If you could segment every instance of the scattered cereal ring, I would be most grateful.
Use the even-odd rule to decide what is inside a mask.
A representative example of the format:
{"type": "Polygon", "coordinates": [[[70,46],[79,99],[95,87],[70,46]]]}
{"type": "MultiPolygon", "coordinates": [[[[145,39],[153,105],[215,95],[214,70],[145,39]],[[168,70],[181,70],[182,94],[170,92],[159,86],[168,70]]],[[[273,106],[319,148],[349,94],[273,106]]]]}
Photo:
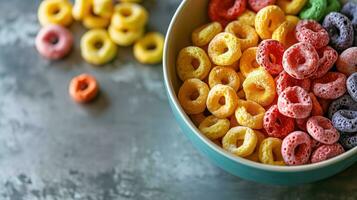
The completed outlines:
{"type": "Polygon", "coordinates": [[[311,116],[322,116],[324,113],[323,109],[319,101],[313,93],[309,93],[309,95],[312,101],[312,105],[311,116]]]}
{"type": "Polygon", "coordinates": [[[285,21],[274,31],[272,35],[272,39],[275,40],[279,41],[285,48],[287,48],[294,44],[298,42],[295,36],[295,30],[296,24],[293,24],[295,23],[289,21],[285,21]]]}
{"type": "Polygon", "coordinates": [[[311,44],[303,42],[298,43],[293,45],[284,52],[283,57],[283,62],[282,60],[284,70],[291,76],[296,79],[305,79],[313,75],[316,70],[318,66],[318,62],[319,58],[318,54],[315,49],[311,44]]]}
{"type": "MultiPolygon", "coordinates": [[[[333,114],[339,110],[344,110],[342,109],[357,111],[357,102],[356,102],[347,94],[346,94],[335,100],[329,105],[328,114],[328,118],[331,119],[332,119],[333,114]]],[[[321,103],[321,100],[320,101],[321,103]]]]}
{"type": "Polygon", "coordinates": [[[346,149],[351,149],[357,146],[357,133],[354,133],[350,134],[341,134],[339,141],[342,146],[346,149]]]}
{"type": "Polygon", "coordinates": [[[302,8],[303,8],[307,1],[308,0],[277,0],[277,5],[287,14],[295,15],[299,13],[302,8]]]}
{"type": "Polygon", "coordinates": [[[271,137],[268,137],[261,142],[259,150],[259,159],[261,163],[273,165],[285,165],[283,158],[281,154],[281,148],[282,142],[280,139],[271,137]]]}
{"type": "Polygon", "coordinates": [[[311,163],[315,163],[330,159],[331,158],[341,154],[345,152],[343,148],[339,143],[334,143],[336,144],[326,145],[326,144],[321,146],[314,151],[311,156],[311,163]]]}
{"type": "Polygon", "coordinates": [[[282,71],[275,79],[276,86],[276,90],[278,95],[284,91],[287,87],[298,86],[302,87],[304,90],[309,91],[310,89],[311,82],[310,79],[296,79],[292,77],[287,73],[284,71],[282,71]]]}
{"type": "Polygon", "coordinates": [[[197,78],[203,80],[209,73],[211,69],[211,63],[207,55],[204,50],[198,47],[193,46],[189,46],[184,48],[180,51],[178,56],[176,65],[177,69],[177,73],[181,80],[185,80],[191,78],[197,78]]]}
{"type": "Polygon", "coordinates": [[[355,72],[357,72],[357,59],[355,59],[357,56],[357,47],[352,47],[343,51],[339,56],[337,60],[336,65],[338,71],[343,73],[348,76],[349,75],[355,72]]]}
{"type": "Polygon", "coordinates": [[[279,96],[278,101],[278,108],[280,112],[281,113],[286,116],[293,118],[304,118],[309,116],[311,112],[312,108],[312,102],[311,98],[307,92],[302,88],[298,86],[293,86],[295,87],[289,87],[284,90],[279,96]]]}
{"type": "Polygon", "coordinates": [[[308,119],[306,126],[307,128],[307,132],[317,141],[324,144],[332,144],[338,141],[340,136],[339,132],[335,129],[331,121],[327,118],[320,116],[313,116],[308,119]]]}
{"type": "Polygon", "coordinates": [[[207,84],[200,80],[195,78],[191,78],[193,79],[188,79],[184,81],[184,82],[181,86],[178,93],[178,99],[181,105],[187,114],[195,114],[202,113],[206,108],[206,102],[209,91],[209,86],[208,88],[207,84]]]}
{"type": "Polygon", "coordinates": [[[199,130],[206,136],[210,139],[212,140],[221,138],[222,137],[226,134],[230,127],[230,123],[228,119],[220,119],[212,115],[207,117],[199,124],[199,130]]]}
{"type": "Polygon", "coordinates": [[[315,95],[321,98],[330,99],[335,99],[343,95],[346,91],[346,77],[344,74],[337,72],[327,72],[323,77],[313,80],[312,85],[312,90],[315,95]]]}
{"type": "Polygon", "coordinates": [[[145,8],[142,6],[138,4],[134,3],[119,3],[121,4],[117,4],[114,8],[114,12],[111,19],[111,24],[115,27],[125,27],[133,29],[136,29],[145,25],[148,19],[148,14],[145,8]]]}
{"type": "Polygon", "coordinates": [[[208,44],[217,34],[221,32],[223,28],[222,27],[220,23],[216,22],[213,22],[206,24],[195,29],[192,33],[192,41],[195,46],[204,46],[208,44]]]}
{"type": "Polygon", "coordinates": [[[108,31],[111,38],[117,45],[122,46],[129,46],[136,42],[139,38],[141,38],[144,33],[144,28],[137,28],[133,29],[125,27],[115,27],[111,25],[110,27],[109,25],[108,31]]]}
{"type": "Polygon", "coordinates": [[[225,31],[226,32],[231,33],[237,37],[240,44],[241,50],[244,50],[250,47],[252,47],[257,46],[259,39],[259,37],[254,28],[248,25],[242,23],[238,21],[232,21],[226,26],[225,31]]]}
{"type": "Polygon", "coordinates": [[[270,39],[268,40],[264,40],[259,44],[257,53],[256,58],[257,63],[266,69],[270,74],[275,75],[279,74],[283,69],[282,64],[282,59],[284,51],[284,46],[279,42],[275,40],[270,39]]]}
{"type": "Polygon", "coordinates": [[[230,129],[223,138],[222,141],[222,147],[226,150],[236,155],[237,156],[244,157],[248,156],[252,154],[256,146],[258,140],[255,132],[251,129],[247,127],[239,126],[230,129]],[[238,146],[238,142],[242,142],[240,146],[238,146]]]}
{"type": "Polygon", "coordinates": [[[318,21],[322,20],[323,16],[324,18],[325,11],[327,7],[327,1],[325,0],[308,0],[307,4],[304,6],[299,15],[300,18],[303,19],[310,19],[318,21]]]}
{"type": "Polygon", "coordinates": [[[93,0],[93,11],[96,15],[107,18],[110,18],[113,13],[113,1],[111,0],[93,0]]]}
{"type": "Polygon", "coordinates": [[[212,61],[217,65],[230,65],[237,61],[238,61],[241,56],[241,51],[240,44],[238,38],[233,35],[234,34],[223,32],[225,33],[220,33],[215,36],[211,41],[209,44],[208,49],[208,54],[212,61]]]}
{"type": "Polygon", "coordinates": [[[351,22],[354,28],[354,46],[357,46],[357,2],[349,1],[343,6],[343,7],[341,11],[340,12],[350,19],[351,22]]]}
{"type": "Polygon", "coordinates": [[[276,1],[276,0],[248,0],[248,4],[253,11],[257,12],[263,8],[270,5],[274,5],[276,1]]]}
{"type": "Polygon", "coordinates": [[[154,32],[150,32],[152,33],[148,33],[143,37],[137,41],[134,45],[133,49],[135,58],[140,62],[146,64],[155,64],[161,62],[162,58],[164,42],[164,36],[160,33],[154,32]]]}
{"type": "Polygon", "coordinates": [[[46,58],[51,59],[58,59],[62,58],[67,55],[70,51],[72,47],[73,43],[73,37],[71,33],[65,28],[59,25],[47,25],[41,29],[36,38],[36,47],[39,53],[46,58]]]}
{"type": "Polygon", "coordinates": [[[294,120],[291,118],[281,114],[278,109],[278,105],[272,105],[266,112],[264,116],[263,125],[266,132],[268,136],[282,139],[294,130],[294,120]]]}
{"type": "Polygon", "coordinates": [[[341,7],[341,2],[340,4],[339,0],[327,0],[327,6],[325,10],[324,16],[326,16],[328,14],[332,12],[336,12],[340,11],[341,7]]]}
{"type": "Polygon", "coordinates": [[[336,50],[329,46],[326,46],[316,50],[319,56],[318,66],[313,76],[311,76],[312,79],[319,78],[320,78],[323,76],[332,68],[338,57],[338,54],[336,50]]]}
{"type": "Polygon", "coordinates": [[[332,122],[335,128],[343,132],[350,133],[357,132],[357,111],[347,110],[340,110],[336,112],[335,112],[332,117],[332,122]]]}
{"type": "Polygon", "coordinates": [[[255,21],[256,13],[248,9],[247,9],[237,18],[237,22],[238,21],[241,23],[249,25],[253,27],[255,26],[255,21]]]}
{"type": "Polygon", "coordinates": [[[71,96],[76,102],[83,103],[88,102],[92,100],[97,96],[99,88],[98,84],[95,78],[92,76],[88,74],[81,74],[81,75],[74,77],[71,81],[69,87],[69,92],[71,96]]]}
{"type": "Polygon", "coordinates": [[[280,24],[284,22],[285,20],[285,15],[283,11],[277,6],[273,5],[270,5],[260,10],[257,14],[255,18],[255,25],[256,31],[261,38],[263,39],[267,39],[271,38],[272,34],[276,28],[278,28],[280,24]]]}
{"type": "Polygon", "coordinates": [[[262,106],[257,103],[250,101],[238,100],[237,107],[235,112],[235,116],[237,121],[240,125],[248,127],[254,129],[259,129],[263,128],[263,119],[265,111],[265,110],[262,106]]]}
{"type": "Polygon", "coordinates": [[[240,82],[238,74],[232,69],[227,67],[219,66],[215,66],[211,71],[208,78],[208,81],[210,88],[214,87],[215,85],[220,84],[227,85],[231,87],[236,91],[238,90],[240,86],[240,82]]]}
{"type": "Polygon", "coordinates": [[[219,84],[217,85],[216,85],[212,88],[211,89],[208,94],[207,103],[206,101],[207,108],[212,114],[219,118],[225,118],[231,116],[234,112],[236,108],[238,100],[238,97],[236,93],[232,87],[224,85],[219,84]]]}
{"type": "Polygon", "coordinates": [[[73,7],[72,10],[72,15],[75,20],[82,20],[90,11],[91,7],[90,1],[86,0],[76,0],[73,2],[75,2],[73,7]]]}
{"type": "Polygon", "coordinates": [[[44,0],[46,1],[42,1],[39,7],[38,12],[38,18],[41,25],[44,26],[51,24],[56,24],[64,26],[67,26],[71,24],[73,20],[72,17],[72,7],[71,3],[67,0],[44,0]]]}
{"type": "Polygon", "coordinates": [[[309,160],[309,159],[311,152],[312,147],[311,144],[311,140],[308,134],[304,132],[300,131],[295,131],[286,136],[282,142],[282,144],[281,153],[284,160],[287,165],[299,165],[306,164],[309,160]]]}
{"type": "Polygon", "coordinates": [[[257,137],[257,143],[255,148],[252,154],[246,157],[245,158],[252,161],[259,162],[259,153],[260,145],[265,138],[266,138],[264,134],[262,132],[255,130],[254,131],[257,137]]]}
{"type": "Polygon", "coordinates": [[[243,53],[240,59],[239,64],[241,74],[243,74],[243,76],[247,77],[249,74],[250,73],[255,70],[260,69],[260,67],[258,63],[256,61],[256,53],[258,48],[256,47],[252,47],[247,49],[243,52],[243,53]]]}
{"type": "Polygon", "coordinates": [[[317,22],[313,20],[300,20],[296,27],[296,37],[298,41],[303,42],[309,43],[317,49],[318,49],[325,46],[329,43],[330,40],[328,32],[317,22]]]}
{"type": "Polygon", "coordinates": [[[225,1],[219,0],[210,0],[208,7],[208,14],[211,21],[217,21],[223,23],[227,22],[228,21],[234,20],[245,11],[246,7],[246,0],[223,0],[225,1]]]}

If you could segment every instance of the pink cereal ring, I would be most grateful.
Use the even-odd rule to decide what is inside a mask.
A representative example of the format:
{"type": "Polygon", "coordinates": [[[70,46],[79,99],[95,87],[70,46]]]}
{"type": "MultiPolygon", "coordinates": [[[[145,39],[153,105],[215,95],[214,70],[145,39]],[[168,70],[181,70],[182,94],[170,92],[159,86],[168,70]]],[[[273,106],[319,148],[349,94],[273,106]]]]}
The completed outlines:
{"type": "Polygon", "coordinates": [[[311,78],[316,79],[314,78],[319,78],[325,75],[332,67],[336,61],[338,57],[338,54],[336,50],[329,46],[325,46],[327,47],[323,47],[317,50],[317,52],[319,56],[318,66],[317,69],[314,74],[311,78]]]}
{"type": "Polygon", "coordinates": [[[311,44],[303,42],[302,42],[295,44],[290,47],[284,52],[283,57],[283,67],[286,72],[291,76],[296,79],[304,79],[308,78],[314,74],[318,66],[318,62],[319,58],[318,54],[315,49],[311,44]]]}
{"type": "Polygon", "coordinates": [[[275,75],[279,74],[283,69],[282,64],[282,59],[284,51],[284,47],[280,42],[276,40],[268,39],[269,40],[264,40],[259,44],[257,53],[256,58],[257,63],[266,69],[270,74],[275,75]]]}
{"type": "Polygon", "coordinates": [[[62,58],[67,55],[70,51],[72,47],[73,43],[73,37],[71,33],[65,28],[59,25],[50,25],[43,27],[38,34],[36,38],[36,47],[39,53],[46,58],[51,59],[58,59],[62,58]]]}
{"type": "Polygon", "coordinates": [[[301,87],[307,91],[311,90],[310,89],[311,82],[310,79],[296,79],[292,77],[284,71],[282,71],[275,79],[276,85],[276,89],[278,96],[284,90],[288,87],[296,86],[300,86],[301,87]]]}
{"type": "Polygon", "coordinates": [[[340,54],[336,63],[337,70],[347,75],[348,76],[357,71],[357,47],[352,47],[345,50],[340,54]]]}
{"type": "Polygon", "coordinates": [[[270,5],[274,5],[276,1],[277,0],[248,0],[248,4],[251,9],[256,12],[257,12],[263,8],[270,5]]]}
{"type": "Polygon", "coordinates": [[[329,35],[327,31],[317,22],[313,20],[300,20],[297,25],[296,28],[296,37],[298,41],[303,42],[309,43],[312,45],[317,49],[318,49],[325,46],[329,43],[329,35]]]}
{"type": "Polygon", "coordinates": [[[330,159],[331,158],[341,154],[345,152],[342,146],[338,143],[333,143],[335,144],[326,145],[328,144],[322,145],[315,150],[312,154],[311,159],[311,163],[315,163],[330,159]]]}
{"type": "Polygon", "coordinates": [[[337,72],[327,72],[323,77],[313,80],[312,86],[312,90],[315,95],[316,96],[325,99],[335,99],[343,95],[346,91],[346,77],[344,74],[337,72]]]}
{"type": "Polygon", "coordinates": [[[334,127],[329,119],[321,116],[313,116],[308,119],[306,127],[307,127],[307,131],[311,136],[313,138],[317,141],[324,144],[332,144],[338,141],[340,136],[339,133],[334,127]]]}
{"type": "Polygon", "coordinates": [[[288,135],[288,134],[294,130],[294,119],[288,117],[281,114],[278,109],[277,105],[272,105],[266,112],[264,116],[263,123],[264,130],[265,130],[268,136],[272,137],[276,137],[282,139],[288,135]]]}
{"type": "Polygon", "coordinates": [[[307,92],[302,88],[298,86],[294,86],[292,87],[288,87],[279,95],[278,100],[278,108],[280,112],[281,113],[286,116],[293,118],[305,118],[309,116],[311,112],[312,108],[312,102],[311,98],[307,92]]]}
{"type": "Polygon", "coordinates": [[[283,158],[286,164],[289,165],[299,165],[306,164],[309,160],[312,148],[310,136],[306,133],[302,131],[294,131],[284,138],[283,142],[282,143],[282,150],[281,148],[283,158]]]}

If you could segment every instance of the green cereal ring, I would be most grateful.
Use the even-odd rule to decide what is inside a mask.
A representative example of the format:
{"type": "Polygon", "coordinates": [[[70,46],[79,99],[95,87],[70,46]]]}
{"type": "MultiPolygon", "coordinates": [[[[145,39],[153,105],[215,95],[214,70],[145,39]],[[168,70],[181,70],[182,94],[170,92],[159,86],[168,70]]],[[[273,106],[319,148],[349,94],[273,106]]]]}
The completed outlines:
{"type": "Polygon", "coordinates": [[[327,7],[326,7],[324,15],[326,15],[330,13],[331,12],[339,12],[341,9],[341,2],[340,4],[339,0],[327,0],[327,7]]]}
{"type": "Polygon", "coordinates": [[[327,7],[327,0],[309,0],[308,2],[300,13],[299,15],[301,19],[312,19],[318,21],[319,21],[324,17],[325,11],[327,7]]]}

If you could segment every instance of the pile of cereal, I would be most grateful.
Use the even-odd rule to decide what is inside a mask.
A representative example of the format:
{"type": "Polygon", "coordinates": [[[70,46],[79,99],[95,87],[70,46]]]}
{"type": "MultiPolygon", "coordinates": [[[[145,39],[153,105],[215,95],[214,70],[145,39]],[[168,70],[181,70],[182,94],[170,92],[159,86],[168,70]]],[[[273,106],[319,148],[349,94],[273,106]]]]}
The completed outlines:
{"type": "MultiPolygon", "coordinates": [[[[43,27],[39,32],[36,38],[36,47],[39,53],[44,57],[48,59],[55,60],[63,58],[70,53],[74,42],[73,36],[70,31],[66,28],[72,24],[73,20],[81,21],[84,27],[90,30],[83,35],[80,42],[81,55],[86,62],[96,65],[102,65],[111,61],[116,57],[118,50],[117,46],[129,46],[134,44],[133,52],[136,59],[143,64],[155,64],[161,62],[162,58],[164,38],[161,33],[153,32],[145,34],[145,26],[148,20],[148,13],[144,7],[136,3],[139,0],[121,0],[120,4],[112,0],[75,0],[73,7],[69,0],[45,0],[41,2],[38,11],[38,18],[40,23],[43,27]]],[[[78,102],[87,102],[91,100],[96,96],[98,89],[98,85],[94,77],[86,74],[82,74],[71,81],[70,88],[70,93],[74,100],[78,102]]]]}
{"type": "Polygon", "coordinates": [[[223,0],[209,0],[208,15],[212,22],[199,27],[192,32],[192,46],[185,47],[178,53],[176,67],[178,76],[183,82],[177,94],[181,106],[204,135],[230,153],[254,161],[274,165],[300,165],[327,160],[357,146],[357,3],[349,2],[342,6],[338,0],[223,0]]]}

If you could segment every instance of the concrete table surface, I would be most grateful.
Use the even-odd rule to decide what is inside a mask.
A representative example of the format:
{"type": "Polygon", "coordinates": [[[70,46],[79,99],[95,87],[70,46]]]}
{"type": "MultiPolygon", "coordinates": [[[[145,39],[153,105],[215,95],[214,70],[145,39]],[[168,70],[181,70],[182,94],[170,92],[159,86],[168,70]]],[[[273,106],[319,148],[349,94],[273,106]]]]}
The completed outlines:
{"type": "MultiPolygon", "coordinates": [[[[153,199],[286,199],[357,199],[357,164],[342,173],[324,181],[295,187],[271,186],[249,182],[233,176],[214,166],[194,148],[181,132],[171,113],[164,90],[161,65],[153,66],[140,65],[133,59],[132,48],[120,48],[117,59],[113,63],[100,67],[94,67],[84,62],[81,57],[78,42],[85,29],[77,23],[71,26],[76,38],[75,48],[67,58],[59,61],[53,62],[41,58],[34,48],[34,39],[40,27],[37,21],[36,13],[40,1],[14,0],[0,0],[0,163],[0,200],[43,200],[76,199],[80,200],[153,199]],[[68,84],[71,78],[83,72],[90,73],[96,76],[101,86],[101,94],[93,103],[86,105],[79,105],[73,102],[68,95],[68,84]]],[[[165,33],[169,21],[180,1],[176,0],[145,0],[144,6],[150,11],[149,30],[156,30],[165,33]]]]}

